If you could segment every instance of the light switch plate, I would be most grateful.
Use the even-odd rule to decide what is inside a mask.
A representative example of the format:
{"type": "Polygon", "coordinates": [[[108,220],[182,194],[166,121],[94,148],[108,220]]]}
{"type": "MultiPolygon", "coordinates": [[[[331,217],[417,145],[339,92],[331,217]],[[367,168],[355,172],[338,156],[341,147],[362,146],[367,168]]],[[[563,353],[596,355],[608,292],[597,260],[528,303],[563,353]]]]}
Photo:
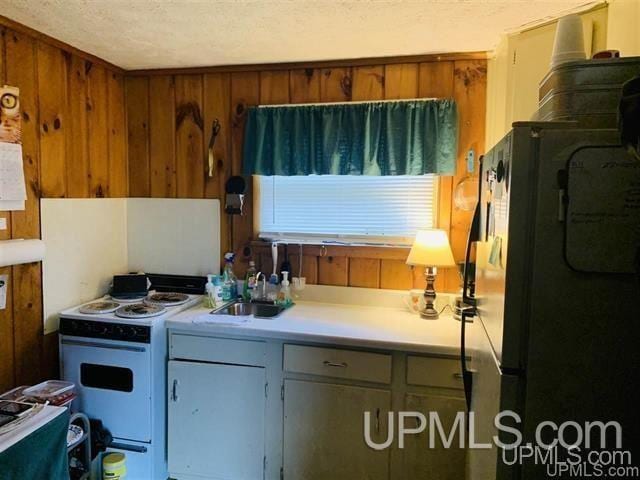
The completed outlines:
{"type": "Polygon", "coordinates": [[[0,217],[0,230],[6,230],[7,228],[7,221],[5,217],[0,217]]]}

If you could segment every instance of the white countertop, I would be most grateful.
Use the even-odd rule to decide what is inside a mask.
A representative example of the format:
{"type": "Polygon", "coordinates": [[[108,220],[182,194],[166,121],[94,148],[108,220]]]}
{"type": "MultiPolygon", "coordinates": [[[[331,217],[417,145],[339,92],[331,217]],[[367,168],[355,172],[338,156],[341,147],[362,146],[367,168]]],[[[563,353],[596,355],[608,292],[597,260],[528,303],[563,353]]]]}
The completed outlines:
{"type": "Polygon", "coordinates": [[[247,317],[234,317],[223,315],[210,315],[211,308],[195,307],[166,320],[166,325],[169,329],[220,336],[240,336],[333,344],[447,355],[459,355],[460,322],[454,319],[448,309],[436,320],[424,320],[418,315],[401,308],[377,307],[311,302],[298,302],[297,304],[277,317],[270,319],[247,317]]]}

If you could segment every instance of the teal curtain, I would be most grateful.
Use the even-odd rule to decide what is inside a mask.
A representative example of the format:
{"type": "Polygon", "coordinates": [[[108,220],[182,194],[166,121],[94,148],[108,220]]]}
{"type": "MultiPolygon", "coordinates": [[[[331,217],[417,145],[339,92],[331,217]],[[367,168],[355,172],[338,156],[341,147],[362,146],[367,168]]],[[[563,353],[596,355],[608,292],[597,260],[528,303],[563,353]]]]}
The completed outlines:
{"type": "Polygon", "coordinates": [[[245,174],[294,176],[299,175],[417,175],[430,174],[451,175],[455,173],[457,146],[457,114],[455,101],[446,99],[311,105],[252,107],[248,109],[244,140],[243,169],[245,174]]]}

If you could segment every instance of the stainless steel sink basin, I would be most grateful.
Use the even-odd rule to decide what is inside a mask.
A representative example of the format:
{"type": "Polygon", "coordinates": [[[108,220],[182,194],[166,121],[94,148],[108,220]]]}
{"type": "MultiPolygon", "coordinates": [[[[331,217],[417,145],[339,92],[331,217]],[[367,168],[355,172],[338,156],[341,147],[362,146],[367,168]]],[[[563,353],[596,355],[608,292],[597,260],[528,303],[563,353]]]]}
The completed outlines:
{"type": "Polygon", "coordinates": [[[285,307],[279,305],[237,302],[233,302],[211,312],[212,314],[217,315],[245,316],[252,315],[257,318],[273,318],[282,313],[285,309],[285,307]]]}

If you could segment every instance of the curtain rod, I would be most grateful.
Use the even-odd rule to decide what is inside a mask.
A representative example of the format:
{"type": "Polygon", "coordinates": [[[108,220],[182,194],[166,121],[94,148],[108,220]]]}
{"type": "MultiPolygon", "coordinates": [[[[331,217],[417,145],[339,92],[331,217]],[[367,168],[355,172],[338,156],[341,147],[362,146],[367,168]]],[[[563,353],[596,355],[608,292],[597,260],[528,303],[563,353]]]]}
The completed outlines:
{"type": "Polygon", "coordinates": [[[271,108],[290,107],[313,106],[343,105],[367,104],[372,103],[389,103],[408,102],[423,101],[444,100],[441,98],[426,98],[401,99],[372,100],[333,102],[323,102],[303,103],[285,104],[263,105],[257,105],[257,108],[271,108]]]}

